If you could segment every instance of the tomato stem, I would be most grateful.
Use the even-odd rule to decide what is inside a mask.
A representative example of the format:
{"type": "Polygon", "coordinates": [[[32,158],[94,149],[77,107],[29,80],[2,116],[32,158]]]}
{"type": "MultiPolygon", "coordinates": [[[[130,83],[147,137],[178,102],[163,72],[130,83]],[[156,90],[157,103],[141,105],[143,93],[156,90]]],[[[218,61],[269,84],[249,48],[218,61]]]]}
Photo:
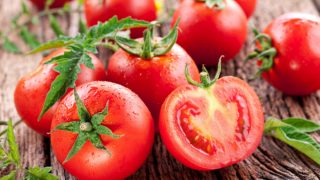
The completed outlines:
{"type": "Polygon", "coordinates": [[[178,31],[178,27],[179,19],[172,30],[164,37],[159,41],[158,39],[153,40],[153,36],[154,26],[158,24],[154,23],[150,26],[144,32],[144,38],[143,42],[136,40],[118,36],[115,37],[115,40],[119,47],[128,53],[134,55],[138,56],[146,60],[149,60],[156,56],[159,56],[164,55],[170,51],[176,42],[177,41],[178,31]]]}
{"type": "Polygon", "coordinates": [[[206,3],[207,7],[211,9],[211,8],[215,8],[217,10],[221,10],[225,8],[225,4],[224,0],[194,0],[198,2],[202,2],[206,3]]]}
{"type": "Polygon", "coordinates": [[[92,131],[93,128],[91,123],[87,122],[83,122],[82,124],[81,122],[79,127],[81,131],[85,131],[88,132],[92,131]]]}
{"type": "Polygon", "coordinates": [[[247,61],[253,59],[259,59],[257,60],[261,62],[261,65],[255,76],[255,78],[259,77],[264,72],[269,70],[273,67],[274,63],[274,59],[277,54],[277,50],[272,46],[272,40],[270,36],[266,34],[258,32],[254,27],[253,32],[255,36],[254,41],[258,41],[257,42],[260,46],[256,48],[253,52],[248,55],[245,61],[247,61]]]}
{"type": "Polygon", "coordinates": [[[221,56],[219,60],[218,67],[217,66],[217,71],[213,80],[211,80],[209,72],[207,70],[203,64],[202,68],[202,72],[200,73],[200,77],[201,83],[197,82],[198,81],[193,80],[189,72],[188,65],[186,65],[185,70],[185,75],[187,80],[189,84],[202,88],[208,88],[212,86],[219,78],[221,73],[222,65],[221,67],[222,58],[225,56],[221,56]]]}

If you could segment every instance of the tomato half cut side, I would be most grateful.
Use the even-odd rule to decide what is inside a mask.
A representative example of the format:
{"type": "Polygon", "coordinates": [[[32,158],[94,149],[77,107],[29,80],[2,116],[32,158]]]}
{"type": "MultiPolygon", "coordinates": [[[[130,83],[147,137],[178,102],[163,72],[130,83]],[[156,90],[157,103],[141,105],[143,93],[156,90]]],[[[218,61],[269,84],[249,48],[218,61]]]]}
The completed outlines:
{"type": "Polygon", "coordinates": [[[253,89],[246,82],[234,77],[228,76],[220,79],[213,85],[208,88],[200,88],[196,86],[188,85],[180,87],[170,94],[162,106],[160,116],[159,127],[162,139],[167,148],[174,157],[183,164],[191,168],[199,170],[211,170],[229,166],[242,160],[251,155],[258,146],[262,137],[264,121],[262,108],[259,99],[253,89]]]}

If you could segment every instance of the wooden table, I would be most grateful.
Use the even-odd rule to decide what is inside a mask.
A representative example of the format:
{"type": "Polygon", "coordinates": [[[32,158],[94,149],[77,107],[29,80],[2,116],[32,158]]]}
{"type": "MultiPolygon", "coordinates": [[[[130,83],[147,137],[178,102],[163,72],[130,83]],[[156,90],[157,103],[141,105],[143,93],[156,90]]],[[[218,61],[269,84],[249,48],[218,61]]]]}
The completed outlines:
{"type": "MultiPolygon", "coordinates": [[[[233,166],[215,171],[203,172],[191,170],[183,166],[172,157],[161,142],[160,137],[157,135],[155,139],[155,143],[151,153],[144,166],[130,178],[133,179],[320,179],[320,167],[303,155],[294,150],[283,143],[270,137],[264,137],[259,147],[251,157],[233,166]]],[[[241,78],[247,81],[256,91],[261,98],[265,113],[265,117],[273,116],[279,118],[285,118],[290,116],[303,117],[311,119],[320,122],[320,92],[304,97],[292,97],[284,95],[270,86],[264,81],[260,79],[254,80],[248,80],[257,69],[253,62],[244,65],[243,61],[246,56],[252,49],[252,34],[250,31],[248,40],[240,54],[232,61],[223,66],[223,75],[233,75],[241,78]]],[[[41,58],[41,54],[29,56],[13,55],[0,50],[0,120],[6,120],[10,118],[14,120],[19,120],[13,101],[13,92],[19,77],[32,70],[41,58]]],[[[27,167],[34,166],[52,166],[54,174],[58,175],[62,180],[67,179],[76,179],[65,171],[55,158],[50,147],[49,139],[43,137],[37,134],[23,124],[19,126],[15,130],[21,153],[23,165],[27,167]]],[[[260,0],[255,15],[251,20],[256,27],[261,30],[274,18],[284,13],[295,11],[319,15],[320,7],[320,0],[260,0]]],[[[0,0],[0,21],[1,27],[5,29],[9,26],[10,18],[14,16],[20,9],[19,0],[0,0]]],[[[54,36],[49,27],[46,19],[42,19],[43,22],[38,27],[34,27],[33,30],[43,40],[48,40],[53,38],[54,36]]],[[[77,31],[77,24],[79,16],[75,15],[62,17],[63,26],[69,33],[74,35],[77,31]]],[[[167,22],[159,33],[166,33],[168,29],[168,24],[167,22]]],[[[320,141],[319,133],[313,135],[320,141]]],[[[104,52],[99,55],[106,59],[104,52]]],[[[17,37],[13,37],[18,43],[19,41],[17,37]]]]}

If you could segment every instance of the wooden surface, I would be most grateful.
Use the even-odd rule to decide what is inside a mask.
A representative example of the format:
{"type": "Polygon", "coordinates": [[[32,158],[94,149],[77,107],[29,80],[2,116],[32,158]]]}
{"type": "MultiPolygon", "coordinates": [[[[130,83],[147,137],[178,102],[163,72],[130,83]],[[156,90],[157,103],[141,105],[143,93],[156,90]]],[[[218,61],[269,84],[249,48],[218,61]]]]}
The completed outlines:
{"type": "MultiPolygon", "coordinates": [[[[269,137],[263,137],[261,144],[252,156],[245,160],[233,166],[219,170],[207,172],[194,171],[187,168],[176,161],[168,152],[162,144],[159,136],[156,136],[155,142],[152,152],[143,167],[129,179],[320,179],[320,167],[304,156],[280,142],[269,137]]],[[[237,76],[247,81],[256,91],[261,98],[265,113],[265,117],[273,116],[279,118],[285,118],[290,116],[305,117],[320,122],[320,92],[304,97],[292,97],[286,96],[270,87],[267,83],[259,79],[249,81],[248,78],[257,70],[253,62],[244,65],[243,60],[247,54],[251,49],[250,42],[252,42],[252,34],[250,33],[246,44],[241,52],[234,60],[224,65],[223,75],[232,75],[237,76]]],[[[41,58],[41,54],[30,56],[24,56],[9,54],[0,50],[0,120],[6,120],[10,118],[14,120],[19,120],[13,101],[13,92],[18,79],[24,74],[31,71],[41,58]]],[[[50,148],[49,140],[37,134],[22,124],[15,131],[22,155],[23,166],[52,166],[54,174],[58,175],[62,180],[67,179],[76,179],[65,172],[54,157],[50,148]]],[[[258,29],[262,29],[274,18],[286,12],[304,12],[319,15],[320,5],[320,0],[260,0],[255,14],[251,21],[258,29]]],[[[13,17],[20,7],[19,0],[10,0],[9,4],[7,0],[0,0],[0,23],[3,30],[9,27],[9,17],[13,17]]],[[[49,40],[54,36],[48,27],[47,21],[43,18],[43,23],[37,27],[33,27],[33,32],[37,33],[43,40],[49,40]]],[[[76,33],[78,15],[62,17],[63,26],[69,33],[74,34],[76,33]]],[[[168,22],[160,31],[160,33],[166,33],[168,28],[168,22]]],[[[319,133],[313,135],[320,141],[319,133]]],[[[19,42],[16,36],[12,38],[19,42]]],[[[101,56],[107,59],[103,53],[101,56]]]]}

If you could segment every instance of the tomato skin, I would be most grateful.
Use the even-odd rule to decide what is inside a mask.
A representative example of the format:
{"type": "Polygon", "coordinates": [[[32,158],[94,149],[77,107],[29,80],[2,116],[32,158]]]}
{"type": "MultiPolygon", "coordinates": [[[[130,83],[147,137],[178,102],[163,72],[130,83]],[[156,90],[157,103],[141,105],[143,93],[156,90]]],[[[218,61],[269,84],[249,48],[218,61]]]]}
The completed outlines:
{"type": "MultiPolygon", "coordinates": [[[[252,88],[245,82],[235,77],[228,76],[219,79],[215,84],[208,89],[204,89],[190,85],[181,86],[171,93],[166,99],[162,106],[159,121],[159,128],[162,140],[168,150],[176,159],[189,168],[200,170],[212,170],[222,168],[236,163],[244,159],[253,153],[258,146],[262,137],[264,124],[264,120],[262,108],[259,99],[252,88]],[[197,120],[197,122],[193,121],[190,125],[201,124],[197,126],[188,126],[188,128],[198,130],[198,132],[209,132],[212,138],[219,141],[216,147],[222,147],[217,149],[215,153],[211,154],[205,152],[191,143],[187,137],[188,132],[184,131],[181,124],[187,119],[178,119],[182,107],[190,107],[189,103],[196,105],[188,112],[196,114],[195,116],[187,116],[197,120]],[[246,117],[247,121],[244,121],[243,127],[248,129],[248,131],[243,131],[242,138],[245,137],[244,141],[237,140],[239,134],[236,130],[240,123],[240,119],[246,117]],[[237,98],[241,99],[238,103],[237,98]],[[237,103],[236,107],[233,103],[237,103]]],[[[200,144],[196,140],[195,144],[200,144]]]]}
{"type": "MultiPolygon", "coordinates": [[[[64,4],[67,4],[65,3],[72,1],[70,0],[53,0],[53,2],[50,7],[51,8],[59,8],[64,6],[64,4]]],[[[37,8],[41,10],[45,8],[45,2],[47,1],[43,0],[30,0],[37,8]]]]}
{"type": "MultiPolygon", "coordinates": [[[[60,49],[53,52],[42,60],[34,71],[24,76],[18,81],[14,94],[14,100],[16,109],[21,117],[27,125],[38,133],[45,136],[49,136],[48,134],[53,116],[57,107],[58,102],[46,112],[39,122],[37,120],[40,113],[42,109],[46,96],[50,89],[52,81],[53,82],[59,73],[53,71],[54,64],[50,64],[46,65],[44,63],[49,60],[56,56],[63,54],[63,52],[66,50],[60,49]]],[[[76,85],[79,85],[88,82],[96,80],[105,80],[106,76],[104,66],[96,56],[90,55],[92,57],[95,68],[96,69],[92,70],[82,65],[81,66],[82,71],[78,76],[79,79],[76,81],[76,85]]]]}
{"type": "Polygon", "coordinates": [[[277,89],[289,95],[307,95],[320,89],[320,49],[316,47],[320,44],[320,18],[311,15],[296,13],[289,13],[291,14],[286,14],[276,19],[263,31],[272,38],[272,45],[276,48],[277,52],[272,69],[265,72],[261,75],[264,79],[277,89]]]}
{"type": "MultiPolygon", "coordinates": [[[[153,0],[103,0],[101,5],[98,0],[85,0],[84,6],[85,10],[85,14],[88,26],[96,25],[99,21],[102,22],[106,21],[110,18],[116,15],[120,19],[125,18],[129,16],[133,18],[148,21],[152,21],[156,20],[157,16],[155,1],[153,0]]],[[[136,28],[131,30],[131,37],[134,38],[142,37],[144,28],[136,28]]]]}
{"type": "Polygon", "coordinates": [[[247,37],[247,19],[243,11],[237,3],[231,0],[226,0],[226,6],[222,11],[208,8],[205,3],[192,0],[184,0],[174,13],[172,27],[180,16],[179,30],[180,29],[177,43],[183,47],[188,52],[198,65],[217,65],[219,57],[223,54],[225,56],[224,60],[226,61],[234,57],[241,49],[247,37]]]}
{"type": "Polygon", "coordinates": [[[139,57],[129,54],[122,50],[119,50],[110,58],[107,70],[107,80],[113,82],[123,85],[138,94],[140,98],[144,101],[150,110],[155,120],[158,119],[161,106],[166,97],[176,88],[184,84],[188,84],[184,74],[186,64],[189,64],[190,75],[196,80],[200,79],[197,67],[189,55],[178,45],[174,45],[174,47],[165,55],[153,58],[149,60],[145,60],[139,57]]]}
{"type": "MultiPolygon", "coordinates": [[[[154,138],[154,127],[151,113],[141,99],[134,93],[130,90],[120,85],[109,82],[91,82],[77,87],[77,91],[91,115],[102,111],[107,103],[109,104],[109,111],[102,124],[108,127],[116,134],[124,136],[117,139],[113,139],[106,135],[101,135],[102,141],[111,154],[110,157],[105,151],[95,148],[88,140],[76,155],[68,161],[61,165],[69,172],[81,180],[90,179],[94,180],[113,179],[122,179],[132,174],[143,164],[151,150],[154,138]]],[[[56,131],[51,134],[51,142],[54,153],[60,163],[64,161],[78,134],[66,131],[56,131]]],[[[52,122],[52,129],[62,123],[79,120],[74,98],[72,91],[66,95],[66,96],[61,102],[58,107],[52,122]]]]}
{"type": "Polygon", "coordinates": [[[252,14],[253,14],[257,4],[257,0],[236,0],[236,1],[241,7],[244,11],[246,15],[248,18],[252,16],[252,14]]]}

